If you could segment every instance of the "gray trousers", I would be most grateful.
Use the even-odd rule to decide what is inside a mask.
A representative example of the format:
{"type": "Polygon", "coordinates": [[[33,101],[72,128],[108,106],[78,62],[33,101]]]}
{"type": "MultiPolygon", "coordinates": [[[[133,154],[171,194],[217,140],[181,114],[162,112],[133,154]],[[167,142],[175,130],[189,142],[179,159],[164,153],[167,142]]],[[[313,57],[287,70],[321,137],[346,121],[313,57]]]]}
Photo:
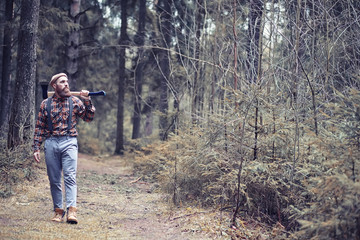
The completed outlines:
{"type": "Polygon", "coordinates": [[[62,177],[62,172],[64,177],[65,192],[66,202],[66,209],[71,206],[76,207],[77,188],[76,179],[77,166],[78,150],[77,137],[61,136],[59,137],[51,137],[46,139],[44,147],[47,170],[48,177],[50,182],[50,186],[54,209],[59,208],[63,209],[62,177]]]}

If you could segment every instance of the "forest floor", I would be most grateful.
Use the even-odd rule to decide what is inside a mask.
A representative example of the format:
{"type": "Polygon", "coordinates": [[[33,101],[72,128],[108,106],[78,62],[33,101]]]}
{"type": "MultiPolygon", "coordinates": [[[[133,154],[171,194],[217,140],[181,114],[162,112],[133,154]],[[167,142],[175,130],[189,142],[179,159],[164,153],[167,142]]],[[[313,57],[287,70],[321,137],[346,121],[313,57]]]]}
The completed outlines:
{"type": "Polygon", "coordinates": [[[34,164],[37,175],[36,179],[17,185],[12,196],[8,198],[0,199],[0,239],[80,239],[84,240],[93,239],[198,239],[230,239],[226,229],[221,229],[222,222],[228,220],[230,216],[224,216],[218,211],[186,207],[174,208],[166,195],[157,191],[153,183],[146,182],[134,175],[131,163],[126,155],[121,157],[117,156],[102,158],[81,154],[79,154],[78,167],[78,197],[77,202],[79,223],[75,225],[64,223],[55,223],[50,221],[53,215],[50,191],[44,160],[39,164],[34,164]]]}

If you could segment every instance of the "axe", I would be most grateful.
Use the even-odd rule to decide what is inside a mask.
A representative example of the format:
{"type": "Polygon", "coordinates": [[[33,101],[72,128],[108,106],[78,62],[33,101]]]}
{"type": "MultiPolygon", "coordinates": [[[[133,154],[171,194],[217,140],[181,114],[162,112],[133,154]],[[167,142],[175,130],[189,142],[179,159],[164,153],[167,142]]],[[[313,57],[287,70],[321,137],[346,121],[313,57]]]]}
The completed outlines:
{"type": "MultiPolygon", "coordinates": [[[[41,82],[40,84],[42,89],[42,93],[43,99],[45,99],[54,95],[55,92],[53,91],[49,91],[48,93],[48,85],[50,85],[46,82],[41,82]]],[[[96,92],[89,92],[88,96],[106,96],[106,92],[104,91],[100,91],[96,92]]],[[[75,91],[71,91],[71,95],[76,96],[80,96],[80,92],[75,91]]]]}

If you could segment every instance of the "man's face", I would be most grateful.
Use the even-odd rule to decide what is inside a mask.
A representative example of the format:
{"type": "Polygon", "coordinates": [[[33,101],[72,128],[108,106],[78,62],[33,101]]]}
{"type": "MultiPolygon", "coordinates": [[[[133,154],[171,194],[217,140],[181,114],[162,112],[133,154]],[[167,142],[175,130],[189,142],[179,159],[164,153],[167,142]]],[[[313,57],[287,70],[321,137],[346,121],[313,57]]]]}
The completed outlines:
{"type": "Polygon", "coordinates": [[[71,95],[69,86],[68,81],[68,79],[64,76],[63,76],[59,78],[54,85],[56,86],[54,87],[55,91],[59,96],[63,98],[66,97],[70,97],[71,95]]]}

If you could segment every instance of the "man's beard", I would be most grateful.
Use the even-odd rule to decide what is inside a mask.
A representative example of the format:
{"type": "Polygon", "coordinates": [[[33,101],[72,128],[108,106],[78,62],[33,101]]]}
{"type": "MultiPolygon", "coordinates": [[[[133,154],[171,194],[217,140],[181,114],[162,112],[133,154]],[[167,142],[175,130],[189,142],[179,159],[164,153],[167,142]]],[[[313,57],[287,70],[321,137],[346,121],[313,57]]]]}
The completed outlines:
{"type": "Polygon", "coordinates": [[[70,89],[66,87],[62,89],[60,90],[61,89],[57,89],[58,91],[58,95],[63,98],[68,97],[72,96],[71,95],[70,89]]]}

